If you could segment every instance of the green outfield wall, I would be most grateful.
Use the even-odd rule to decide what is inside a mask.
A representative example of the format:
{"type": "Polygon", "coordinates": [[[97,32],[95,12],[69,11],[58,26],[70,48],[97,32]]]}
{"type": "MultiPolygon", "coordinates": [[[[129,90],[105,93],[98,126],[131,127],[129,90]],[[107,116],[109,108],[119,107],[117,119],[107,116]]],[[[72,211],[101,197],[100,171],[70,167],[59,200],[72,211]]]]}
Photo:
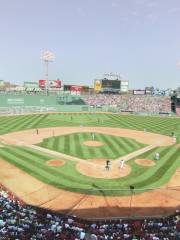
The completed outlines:
{"type": "Polygon", "coordinates": [[[21,106],[51,106],[56,105],[56,96],[43,96],[33,95],[29,96],[17,95],[0,95],[0,107],[4,107],[21,106]]]}
{"type": "Polygon", "coordinates": [[[6,94],[2,95],[1,93],[0,98],[0,113],[15,113],[36,112],[48,112],[52,111],[65,112],[71,112],[88,111],[92,112],[101,111],[108,111],[108,107],[95,108],[97,107],[91,107],[87,105],[85,105],[81,96],[72,96],[70,95],[60,96],[28,95],[23,95],[17,94],[19,95],[11,94],[6,94]]]}
{"type": "MultiPolygon", "coordinates": [[[[89,106],[84,103],[83,98],[82,96],[76,95],[67,95],[63,94],[59,95],[52,95],[48,96],[44,95],[35,95],[15,94],[0,94],[0,114],[15,114],[39,112],[86,112],[84,111],[93,112],[106,112],[119,113],[119,112],[127,114],[134,114],[134,112],[122,112],[118,107],[112,106],[89,106]]],[[[159,115],[159,113],[146,113],[142,112],[144,113],[137,113],[135,114],[150,115],[159,115]]]]}

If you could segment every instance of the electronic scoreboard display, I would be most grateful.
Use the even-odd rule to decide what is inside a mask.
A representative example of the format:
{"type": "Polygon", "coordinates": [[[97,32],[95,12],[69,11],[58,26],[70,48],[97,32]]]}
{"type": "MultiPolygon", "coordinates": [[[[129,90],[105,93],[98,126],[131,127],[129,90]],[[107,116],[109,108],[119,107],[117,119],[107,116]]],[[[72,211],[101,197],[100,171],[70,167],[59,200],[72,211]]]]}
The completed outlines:
{"type": "Polygon", "coordinates": [[[102,79],[101,85],[103,89],[111,89],[114,90],[112,89],[120,90],[120,80],[112,80],[102,79]]]}

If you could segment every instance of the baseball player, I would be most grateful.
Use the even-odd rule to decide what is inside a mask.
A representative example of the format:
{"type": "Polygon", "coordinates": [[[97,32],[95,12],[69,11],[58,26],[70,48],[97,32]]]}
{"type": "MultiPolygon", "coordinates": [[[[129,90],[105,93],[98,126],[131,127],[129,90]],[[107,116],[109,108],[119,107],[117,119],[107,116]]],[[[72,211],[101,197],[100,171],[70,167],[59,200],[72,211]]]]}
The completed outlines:
{"type": "Polygon", "coordinates": [[[109,159],[109,169],[111,169],[112,165],[111,166],[111,161],[109,159]]]}
{"type": "Polygon", "coordinates": [[[95,134],[93,133],[91,133],[92,139],[93,141],[95,138],[95,134]]]}
{"type": "Polygon", "coordinates": [[[176,143],[176,136],[174,134],[173,139],[173,143],[176,143]]]}
{"type": "Polygon", "coordinates": [[[109,164],[110,166],[110,160],[107,160],[106,163],[106,167],[105,165],[106,170],[109,170],[110,168],[109,164]]]}
{"type": "Polygon", "coordinates": [[[158,160],[160,159],[160,154],[157,152],[155,155],[155,159],[158,160]]]}
{"type": "Polygon", "coordinates": [[[121,160],[120,163],[120,169],[123,169],[124,167],[124,160],[121,160]]]}

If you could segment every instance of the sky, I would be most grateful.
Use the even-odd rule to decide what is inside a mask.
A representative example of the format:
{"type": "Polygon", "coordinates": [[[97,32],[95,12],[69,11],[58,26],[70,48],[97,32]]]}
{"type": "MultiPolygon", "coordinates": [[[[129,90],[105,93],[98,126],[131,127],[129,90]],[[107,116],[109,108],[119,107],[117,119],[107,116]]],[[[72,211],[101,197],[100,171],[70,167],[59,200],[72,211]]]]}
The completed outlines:
{"type": "Polygon", "coordinates": [[[123,79],[129,80],[130,88],[137,89],[142,89],[146,86],[154,86],[160,88],[175,88],[180,86],[180,50],[180,0],[4,0],[0,0],[0,7],[0,79],[11,82],[21,84],[25,81],[36,81],[44,78],[45,67],[41,57],[44,51],[48,50],[53,52],[55,56],[55,60],[49,64],[49,79],[53,80],[58,78],[61,79],[63,84],[74,84],[93,85],[94,79],[101,78],[103,74],[112,72],[120,74],[123,79]]]}

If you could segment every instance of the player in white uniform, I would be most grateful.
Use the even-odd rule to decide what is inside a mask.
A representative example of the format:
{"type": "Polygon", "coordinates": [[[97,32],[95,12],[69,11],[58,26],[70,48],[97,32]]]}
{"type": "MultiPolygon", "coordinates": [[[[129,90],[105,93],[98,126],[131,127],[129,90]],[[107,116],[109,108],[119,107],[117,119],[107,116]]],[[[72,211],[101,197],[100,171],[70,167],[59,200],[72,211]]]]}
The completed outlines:
{"type": "Polygon", "coordinates": [[[93,142],[95,138],[95,134],[93,133],[91,133],[92,138],[93,142]]]}
{"type": "Polygon", "coordinates": [[[176,136],[174,134],[173,138],[173,142],[175,145],[176,141],[176,136]]]}
{"type": "Polygon", "coordinates": [[[160,154],[157,152],[155,155],[155,159],[158,160],[160,159],[160,154]]]}
{"type": "Polygon", "coordinates": [[[124,160],[121,160],[120,163],[120,169],[123,169],[124,167],[124,160]]]}

